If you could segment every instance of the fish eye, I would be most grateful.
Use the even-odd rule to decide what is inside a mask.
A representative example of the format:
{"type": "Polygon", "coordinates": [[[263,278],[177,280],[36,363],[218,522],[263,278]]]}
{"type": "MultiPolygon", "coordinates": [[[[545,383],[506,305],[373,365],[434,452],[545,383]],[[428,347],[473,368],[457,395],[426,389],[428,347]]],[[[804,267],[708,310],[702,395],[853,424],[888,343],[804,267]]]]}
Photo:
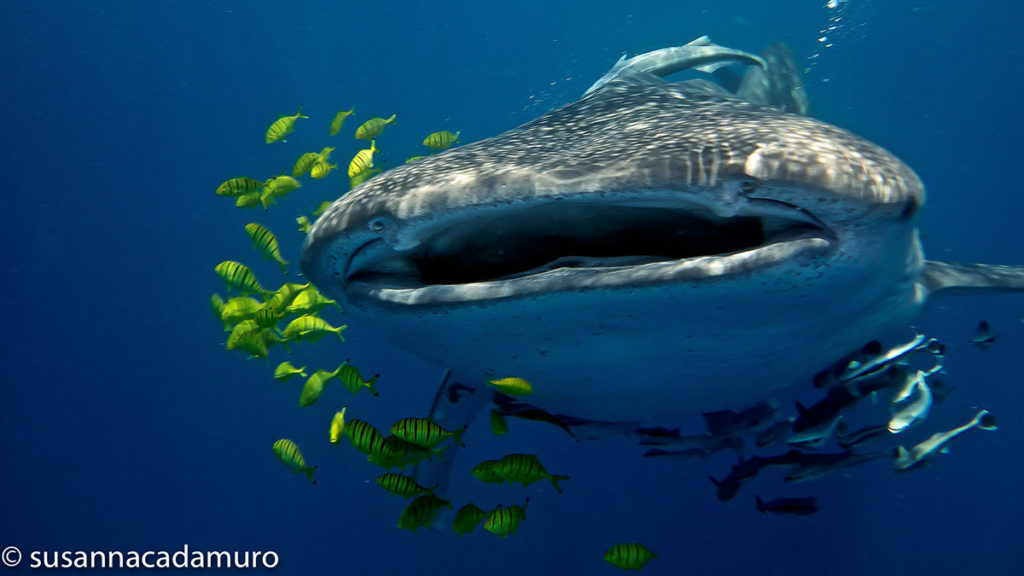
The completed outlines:
{"type": "Polygon", "coordinates": [[[369,220],[367,226],[370,231],[375,232],[382,232],[386,228],[388,223],[388,219],[384,217],[376,217],[369,220]]]}
{"type": "Polygon", "coordinates": [[[749,180],[745,180],[740,183],[740,189],[741,193],[746,194],[751,194],[756,190],[756,186],[754,182],[749,180]]]}

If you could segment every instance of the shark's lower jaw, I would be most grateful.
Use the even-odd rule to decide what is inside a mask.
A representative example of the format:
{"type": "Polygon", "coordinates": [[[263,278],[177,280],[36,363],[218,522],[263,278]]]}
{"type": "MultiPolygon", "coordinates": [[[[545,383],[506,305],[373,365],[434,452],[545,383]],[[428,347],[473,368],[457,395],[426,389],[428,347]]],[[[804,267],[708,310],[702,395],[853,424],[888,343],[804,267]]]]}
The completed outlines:
{"type": "Polygon", "coordinates": [[[354,256],[344,284],[349,301],[379,300],[393,304],[416,305],[479,304],[486,300],[536,296],[546,293],[593,289],[632,288],[661,283],[736,275],[769,266],[785,258],[822,256],[835,246],[838,237],[817,217],[801,208],[775,200],[751,199],[733,214],[721,215],[708,206],[651,202],[550,201],[534,205],[502,206],[424,227],[423,237],[404,250],[392,250],[384,239],[369,242],[354,256]]]}

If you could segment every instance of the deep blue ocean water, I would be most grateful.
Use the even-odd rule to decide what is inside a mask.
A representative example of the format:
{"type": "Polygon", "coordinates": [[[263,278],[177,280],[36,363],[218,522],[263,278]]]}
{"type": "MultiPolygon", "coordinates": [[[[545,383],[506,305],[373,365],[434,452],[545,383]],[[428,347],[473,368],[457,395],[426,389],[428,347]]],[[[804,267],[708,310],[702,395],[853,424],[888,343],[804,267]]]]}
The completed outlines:
{"type": "MultiPolygon", "coordinates": [[[[373,115],[398,114],[398,126],[388,127],[386,165],[399,165],[432,130],[460,130],[465,143],[497,134],[576,98],[621,55],[685,43],[705,33],[721,44],[757,52],[770,41],[787,40],[802,60],[813,115],[853,131],[895,152],[922,176],[930,195],[920,223],[928,256],[939,259],[1024,264],[1019,169],[1023,165],[1024,9],[1016,3],[935,1],[759,2],[305,2],[37,2],[5,6],[0,23],[4,127],[2,237],[3,375],[0,390],[0,547],[18,546],[27,561],[32,550],[274,550],[283,574],[614,574],[600,554],[617,541],[642,541],[660,555],[644,569],[650,574],[1020,574],[1024,472],[1023,295],[936,299],[915,325],[948,343],[947,379],[956,392],[928,418],[928,432],[959,425],[984,406],[1000,417],[997,433],[969,433],[927,469],[898,476],[881,460],[794,490],[769,473],[728,504],[717,501],[707,475],[723,475],[735,457],[721,453],[708,461],[652,462],[627,438],[577,444],[556,429],[514,421],[508,438],[494,439],[482,421],[468,431],[462,463],[484,458],[487,447],[538,453],[550,470],[572,475],[561,495],[546,486],[485,488],[460,477],[452,487],[460,501],[493,499],[511,504],[531,495],[528,519],[517,534],[502,541],[479,530],[463,539],[448,533],[408,533],[394,527],[404,502],[373,485],[378,471],[353,450],[326,443],[326,424],[339,404],[377,424],[426,411],[442,371],[390,347],[359,326],[349,326],[346,345],[328,340],[295,351],[301,362],[331,368],[345,358],[380,376],[380,399],[334,389],[311,409],[295,406],[298,384],[274,382],[265,363],[223,350],[225,335],[210,315],[208,297],[223,288],[211,269],[223,259],[249,261],[259,277],[281,279],[273,263],[259,260],[240,227],[255,217],[278,232],[285,258],[296,263],[302,235],[294,232],[293,217],[342,192],[344,176],[308,184],[268,213],[240,211],[212,192],[226,178],[286,171],[299,153],[326,145],[326,126],[336,110],[357,108],[345,131],[373,115]],[[769,496],[815,494],[823,509],[807,518],[759,515],[752,502],[755,491],[769,496]],[[269,448],[282,435],[297,440],[317,470],[318,486],[286,473],[269,448]],[[280,114],[292,114],[300,103],[309,117],[287,144],[264,145],[264,130],[280,114]],[[1001,335],[995,346],[982,352],[967,340],[982,318],[1001,335]]],[[[338,150],[343,167],[357,146],[338,150]]]]}

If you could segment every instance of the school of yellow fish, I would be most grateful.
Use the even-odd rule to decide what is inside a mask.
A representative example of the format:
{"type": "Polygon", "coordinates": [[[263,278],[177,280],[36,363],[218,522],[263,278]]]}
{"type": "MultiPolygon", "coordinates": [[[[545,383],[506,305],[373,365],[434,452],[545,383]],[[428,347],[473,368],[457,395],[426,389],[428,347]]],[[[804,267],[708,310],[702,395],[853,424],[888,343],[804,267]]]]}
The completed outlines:
{"type": "MultiPolygon", "coordinates": [[[[344,344],[345,324],[334,326],[319,313],[332,307],[343,313],[338,303],[323,296],[312,284],[283,283],[275,291],[264,287],[249,266],[237,260],[224,260],[214,267],[215,274],[223,281],[228,295],[212,294],[211,303],[215,317],[229,334],[224,346],[229,350],[240,350],[269,364],[272,349],[278,343],[290,357],[292,345],[304,342],[314,343],[327,336],[336,336],[344,344]]],[[[408,417],[395,421],[384,434],[365,420],[347,417],[347,407],[340,408],[330,421],[327,435],[330,445],[340,444],[343,437],[371,463],[385,469],[375,480],[382,489],[411,501],[400,513],[396,526],[414,532],[433,525],[444,510],[455,510],[452,503],[434,494],[435,486],[421,486],[406,470],[425,459],[442,458],[449,441],[463,445],[464,428],[448,431],[428,418],[408,417]]],[[[300,178],[325,179],[338,167],[330,161],[336,146],[323,146],[319,152],[304,152],[295,160],[290,174],[275,174],[261,181],[247,176],[232,177],[216,187],[216,195],[233,198],[240,209],[261,206],[266,210],[302,186],[300,178]]],[[[272,376],[277,381],[304,380],[297,404],[301,407],[313,406],[323,395],[328,384],[337,381],[353,395],[365,388],[376,397],[379,374],[366,378],[347,360],[333,370],[293,365],[289,358],[276,364],[272,376]]],[[[515,453],[476,464],[471,475],[483,483],[519,483],[525,487],[545,479],[559,492],[566,475],[550,474],[535,455],[515,453]]],[[[502,539],[516,533],[525,519],[529,500],[484,510],[470,501],[458,509],[451,524],[454,532],[463,537],[482,523],[484,529],[502,539]]],[[[397,125],[395,113],[386,118],[375,116],[358,125],[354,139],[369,141],[369,145],[356,151],[348,165],[349,186],[353,188],[382,171],[375,159],[381,152],[377,144],[388,126],[397,125]]],[[[243,228],[262,259],[272,260],[287,277],[290,262],[282,256],[278,236],[261,223],[249,222],[243,228]]],[[[309,466],[295,441],[283,437],[272,444],[274,454],[292,474],[305,474],[313,485],[316,466],[309,466]]],[[[604,560],[619,568],[639,570],[654,554],[638,543],[618,544],[604,553],[604,560]]],[[[279,146],[309,119],[300,106],[296,114],[278,117],[266,131],[265,143],[279,146]]],[[[532,393],[531,383],[517,376],[483,382],[506,396],[517,397],[532,393]]],[[[459,143],[460,133],[444,130],[428,134],[421,143],[435,153],[459,143]]],[[[332,202],[323,200],[310,216],[300,215],[295,220],[299,233],[307,234],[313,222],[332,202]]],[[[355,109],[337,111],[329,127],[328,136],[337,136],[355,109]]],[[[501,411],[491,410],[491,431],[498,436],[509,431],[501,411]]],[[[426,155],[412,155],[405,163],[418,161],[426,155]]]]}

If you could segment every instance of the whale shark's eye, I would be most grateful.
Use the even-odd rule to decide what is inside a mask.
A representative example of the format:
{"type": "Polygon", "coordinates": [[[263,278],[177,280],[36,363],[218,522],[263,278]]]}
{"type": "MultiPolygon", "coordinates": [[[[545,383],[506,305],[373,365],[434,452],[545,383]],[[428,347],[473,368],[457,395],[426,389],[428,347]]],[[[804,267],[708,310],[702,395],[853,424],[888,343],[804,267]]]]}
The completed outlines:
{"type": "Polygon", "coordinates": [[[367,226],[370,231],[375,232],[382,232],[386,228],[388,223],[388,219],[384,217],[376,217],[369,220],[367,226]]]}
{"type": "Polygon", "coordinates": [[[756,189],[756,185],[753,181],[745,180],[740,183],[740,189],[741,193],[745,194],[749,194],[753,193],[756,189]]]}

